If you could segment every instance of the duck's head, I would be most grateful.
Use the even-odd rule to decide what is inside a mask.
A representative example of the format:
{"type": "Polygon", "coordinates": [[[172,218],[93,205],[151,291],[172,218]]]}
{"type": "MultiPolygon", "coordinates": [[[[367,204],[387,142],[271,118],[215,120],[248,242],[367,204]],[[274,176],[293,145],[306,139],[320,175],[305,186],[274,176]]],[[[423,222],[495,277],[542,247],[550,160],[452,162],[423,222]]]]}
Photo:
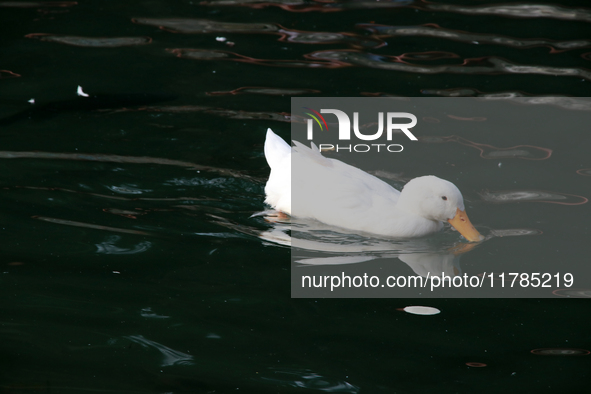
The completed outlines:
{"type": "Polygon", "coordinates": [[[447,221],[469,241],[474,242],[480,241],[484,238],[475,228],[471,223],[465,211],[464,201],[461,193],[457,187],[452,183],[434,176],[424,176],[413,179],[405,185],[401,193],[397,206],[400,208],[430,220],[441,221],[447,221]]]}

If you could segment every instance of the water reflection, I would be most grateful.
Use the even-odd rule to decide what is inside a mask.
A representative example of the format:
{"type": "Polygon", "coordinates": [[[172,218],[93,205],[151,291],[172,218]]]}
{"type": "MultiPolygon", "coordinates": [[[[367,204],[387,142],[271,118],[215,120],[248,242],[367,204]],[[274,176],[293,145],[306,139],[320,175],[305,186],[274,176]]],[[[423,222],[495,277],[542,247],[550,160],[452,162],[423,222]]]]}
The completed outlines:
{"type": "Polygon", "coordinates": [[[190,105],[185,105],[183,106],[147,106],[135,109],[124,109],[112,111],[109,113],[114,113],[136,111],[159,112],[178,113],[186,113],[201,112],[213,115],[234,119],[267,120],[285,122],[290,122],[292,119],[291,114],[283,112],[271,112],[259,111],[261,112],[238,110],[234,110],[204,106],[190,105]]]}
{"type": "Polygon", "coordinates": [[[238,23],[214,21],[215,20],[184,18],[133,18],[132,23],[159,27],[160,29],[175,33],[193,34],[212,33],[271,33],[279,31],[279,27],[274,24],[262,23],[238,23]]]}
{"type": "Polygon", "coordinates": [[[469,121],[482,122],[487,120],[487,118],[485,117],[470,117],[470,118],[453,115],[448,114],[447,117],[451,119],[463,121],[469,121]]]}
{"type": "Polygon", "coordinates": [[[587,198],[580,196],[563,193],[532,190],[513,190],[511,191],[499,191],[495,192],[485,191],[480,193],[481,198],[485,201],[489,202],[498,203],[525,202],[537,202],[550,203],[564,205],[581,205],[588,202],[587,198]]]}
{"type": "Polygon", "coordinates": [[[487,364],[483,363],[475,362],[467,362],[466,365],[470,367],[476,367],[478,368],[487,367],[487,364]]]}
{"type": "Polygon", "coordinates": [[[575,289],[569,288],[571,289],[561,289],[553,291],[552,293],[557,296],[569,298],[591,298],[591,289],[575,289]]]}
{"type": "Polygon", "coordinates": [[[445,97],[477,97],[483,100],[509,100],[519,104],[530,105],[550,105],[570,110],[574,110],[591,111],[591,101],[587,98],[578,98],[553,95],[552,97],[542,96],[536,96],[531,94],[518,91],[506,91],[502,92],[486,93],[470,88],[453,88],[449,89],[424,89],[420,92],[427,95],[433,95],[445,97]]]}
{"type": "Polygon", "coordinates": [[[395,56],[401,61],[412,60],[419,61],[423,60],[424,61],[432,61],[436,60],[445,59],[459,58],[459,55],[450,52],[440,51],[424,51],[426,52],[405,53],[401,55],[395,56]]]}
{"type": "Polygon", "coordinates": [[[0,159],[9,159],[28,158],[39,159],[62,160],[94,161],[99,162],[123,163],[138,164],[155,164],[184,167],[193,170],[213,172],[238,178],[255,179],[237,170],[232,170],[202,165],[194,163],[170,159],[162,158],[134,156],[127,156],[107,154],[62,153],[46,152],[8,151],[0,151],[0,159]]]}
{"type": "Polygon", "coordinates": [[[233,52],[214,50],[186,48],[172,48],[166,50],[180,58],[184,58],[196,60],[220,60],[233,61],[261,65],[279,67],[284,67],[337,68],[348,66],[350,64],[342,63],[338,61],[324,61],[296,60],[272,59],[259,59],[241,55],[233,52]]]}
{"type": "MultiPolygon", "coordinates": [[[[382,40],[372,37],[361,36],[351,33],[303,31],[288,29],[278,24],[268,23],[241,23],[225,22],[203,19],[177,18],[133,18],[132,22],[145,25],[156,26],[163,30],[175,33],[193,34],[224,33],[228,34],[237,33],[264,34],[271,34],[279,36],[279,41],[284,41],[303,44],[348,44],[354,47],[362,47],[377,48],[386,44],[382,40]]],[[[218,37],[218,41],[222,42],[226,41],[225,37],[218,37]]]]}
{"type": "Polygon", "coordinates": [[[542,231],[535,229],[490,229],[490,235],[496,237],[517,236],[538,235],[542,234],[542,231]]]}
{"type": "Polygon", "coordinates": [[[316,51],[303,56],[308,60],[262,59],[254,58],[227,51],[191,48],[173,48],[167,50],[178,57],[196,60],[220,60],[241,62],[259,65],[282,67],[338,68],[356,66],[395,71],[425,74],[439,74],[443,73],[462,74],[526,74],[576,77],[591,80],[591,73],[588,69],[522,64],[514,63],[504,59],[492,56],[465,59],[459,64],[427,65],[413,64],[406,61],[404,54],[393,56],[379,55],[352,49],[316,51]]]}
{"type": "Polygon", "coordinates": [[[42,41],[54,42],[69,45],[83,47],[109,47],[107,48],[130,46],[143,45],[150,44],[153,40],[149,37],[90,37],[74,36],[58,35],[42,33],[32,33],[25,36],[27,38],[31,38],[38,39],[42,41]]]}
{"type": "Polygon", "coordinates": [[[97,249],[96,253],[103,254],[124,255],[135,254],[145,252],[152,246],[152,243],[148,241],[142,241],[135,245],[131,248],[125,248],[116,246],[115,244],[121,241],[121,237],[116,235],[106,237],[104,242],[95,245],[97,249]]]}
{"type": "Polygon", "coordinates": [[[535,355],[552,356],[585,356],[591,353],[589,350],[582,349],[564,348],[544,348],[540,349],[535,349],[530,352],[535,355]]]}
{"type": "Polygon", "coordinates": [[[550,5],[528,4],[517,4],[513,5],[509,4],[470,6],[455,5],[431,3],[424,3],[423,8],[430,11],[438,11],[451,12],[472,15],[491,15],[507,17],[528,18],[548,18],[577,21],[591,22],[591,10],[579,8],[569,8],[550,5]]]}
{"type": "Polygon", "coordinates": [[[214,96],[230,95],[249,94],[256,94],[276,96],[284,96],[307,95],[320,93],[320,90],[310,89],[290,89],[284,88],[262,87],[241,87],[230,91],[218,91],[206,92],[207,95],[214,96]]]}
{"type": "Polygon", "coordinates": [[[137,219],[137,216],[144,215],[148,212],[142,212],[137,210],[135,211],[125,210],[113,208],[104,208],[103,211],[106,212],[123,217],[131,219],[137,219]]]}
{"type": "Polygon", "coordinates": [[[302,369],[280,368],[271,367],[269,369],[270,375],[264,372],[260,379],[270,382],[274,385],[281,387],[294,387],[333,393],[359,393],[359,388],[347,382],[330,378],[314,372],[308,369],[302,369]]]}
{"type": "Polygon", "coordinates": [[[578,77],[591,80],[591,71],[585,69],[536,65],[517,64],[504,59],[492,56],[487,56],[479,58],[464,59],[463,63],[459,65],[439,65],[435,66],[419,65],[401,62],[400,56],[380,56],[368,53],[350,50],[329,50],[315,52],[305,56],[309,58],[337,62],[335,64],[366,67],[387,70],[429,74],[451,73],[456,74],[530,74],[578,77]]]}
{"type": "MultiPolygon", "coordinates": [[[[396,258],[411,268],[414,273],[423,277],[439,275],[457,276],[461,274],[460,259],[461,255],[469,252],[481,244],[459,242],[455,231],[448,230],[430,237],[410,239],[405,238],[389,239],[380,239],[370,235],[363,235],[323,224],[317,221],[290,217],[273,210],[269,210],[254,214],[251,218],[262,220],[271,227],[265,230],[232,221],[226,218],[214,215],[208,215],[213,223],[250,236],[254,236],[269,244],[292,248],[292,258],[300,267],[357,264],[379,259],[391,259],[396,258]]],[[[520,236],[541,234],[538,230],[518,229],[493,230],[486,236],[485,241],[498,236],[520,236]]]]}
{"type": "Polygon", "coordinates": [[[365,37],[350,33],[322,32],[299,31],[282,28],[279,33],[283,34],[279,41],[285,41],[303,44],[348,44],[353,47],[370,48],[378,48],[387,44],[380,39],[372,37],[365,37]]]}
{"type": "Polygon", "coordinates": [[[22,76],[18,74],[8,70],[0,70],[0,78],[10,78],[19,77],[22,76]]]}
{"type": "Polygon", "coordinates": [[[148,339],[141,335],[132,335],[123,337],[146,348],[155,349],[162,355],[162,360],[160,364],[161,367],[166,367],[176,365],[194,365],[194,357],[188,354],[177,351],[156,342],[148,339]]]}
{"type": "Polygon", "coordinates": [[[132,185],[126,185],[122,186],[106,186],[107,188],[108,189],[116,193],[125,194],[140,194],[150,192],[154,191],[153,190],[147,189],[142,189],[135,187],[136,185],[130,186],[132,185]]]}
{"type": "Polygon", "coordinates": [[[44,120],[71,112],[86,112],[120,108],[125,108],[143,105],[152,105],[160,102],[174,100],[178,96],[167,94],[140,93],[122,94],[96,94],[88,95],[78,86],[77,98],[69,99],[45,103],[35,103],[35,99],[27,102],[33,105],[26,104],[26,109],[13,115],[0,119],[0,125],[8,125],[19,121],[40,120],[44,120]]]}
{"type": "Polygon", "coordinates": [[[480,150],[480,157],[485,159],[516,158],[528,160],[546,160],[553,154],[551,149],[528,145],[521,145],[505,148],[501,148],[486,144],[474,142],[459,136],[453,135],[452,136],[436,137],[425,136],[423,137],[419,137],[419,142],[428,143],[439,143],[454,142],[480,150]]]}
{"type": "Polygon", "coordinates": [[[140,314],[142,317],[156,319],[166,319],[171,317],[169,316],[159,315],[153,312],[151,307],[146,307],[141,310],[140,314]]]}
{"type": "Polygon", "coordinates": [[[107,231],[111,232],[132,234],[143,235],[153,235],[143,231],[118,228],[93,224],[56,218],[47,217],[41,216],[32,216],[33,219],[35,219],[47,222],[64,225],[94,229],[107,231]]]}
{"type": "Polygon", "coordinates": [[[48,7],[69,7],[74,6],[78,4],[78,2],[72,1],[0,1],[0,7],[13,8],[25,8],[48,7]]]}
{"type": "MultiPolygon", "coordinates": [[[[98,197],[107,199],[111,199],[125,201],[214,201],[210,198],[184,197],[163,197],[165,198],[135,197],[130,198],[118,196],[106,195],[98,193],[86,192],[56,187],[44,187],[22,186],[15,186],[14,189],[44,190],[45,191],[58,191],[98,197]]],[[[124,211],[104,208],[103,211],[110,212],[115,214],[132,213],[135,215],[140,215],[144,213],[131,211],[124,211]]],[[[152,208],[152,210],[159,210],[156,208],[152,208]]],[[[6,187],[3,189],[11,189],[6,187]]]]}
{"type": "Polygon", "coordinates": [[[243,6],[258,9],[269,7],[278,7],[286,11],[293,12],[335,12],[350,9],[396,8],[413,4],[416,0],[389,0],[379,1],[361,0],[349,2],[329,2],[319,1],[315,3],[309,3],[303,0],[276,0],[272,1],[250,0],[208,0],[200,2],[201,5],[214,6],[243,6]]]}
{"type": "Polygon", "coordinates": [[[549,47],[552,53],[556,53],[574,49],[586,48],[591,46],[591,40],[580,40],[558,41],[546,39],[524,39],[490,34],[476,33],[447,29],[435,24],[429,24],[417,26],[392,26],[372,24],[358,24],[357,27],[365,29],[377,35],[381,38],[392,37],[429,37],[446,39],[478,45],[483,44],[490,44],[501,45],[518,48],[529,48],[541,46],[545,46],[549,47]]]}

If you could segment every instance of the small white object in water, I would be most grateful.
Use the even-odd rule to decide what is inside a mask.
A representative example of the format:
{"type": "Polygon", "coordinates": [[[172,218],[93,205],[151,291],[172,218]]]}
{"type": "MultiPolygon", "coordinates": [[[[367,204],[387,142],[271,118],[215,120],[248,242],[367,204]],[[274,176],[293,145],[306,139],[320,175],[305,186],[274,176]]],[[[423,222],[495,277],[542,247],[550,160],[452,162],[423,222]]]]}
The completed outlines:
{"type": "Polygon", "coordinates": [[[439,314],[441,311],[438,309],[433,307],[419,306],[408,306],[402,309],[404,310],[404,311],[411,314],[422,315],[432,315],[439,314]]]}
{"type": "Polygon", "coordinates": [[[220,42],[224,42],[228,39],[225,37],[216,37],[216,41],[220,42]]]}
{"type": "Polygon", "coordinates": [[[501,169],[502,164],[500,161],[498,164],[499,169],[500,167],[501,169]]]}
{"type": "Polygon", "coordinates": [[[31,104],[35,104],[35,100],[36,99],[32,98],[31,99],[27,101],[31,104]]]}
{"type": "Polygon", "coordinates": [[[89,95],[84,92],[83,91],[81,86],[79,85],[77,89],[77,95],[80,96],[85,97],[89,97],[89,95]]]}

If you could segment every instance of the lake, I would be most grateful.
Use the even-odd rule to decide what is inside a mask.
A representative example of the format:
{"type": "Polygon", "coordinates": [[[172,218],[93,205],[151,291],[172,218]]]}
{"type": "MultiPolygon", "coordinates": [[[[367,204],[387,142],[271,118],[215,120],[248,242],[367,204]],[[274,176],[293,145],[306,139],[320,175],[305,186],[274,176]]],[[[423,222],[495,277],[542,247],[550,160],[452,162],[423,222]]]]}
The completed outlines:
{"type": "MultiPolygon", "coordinates": [[[[291,298],[291,248],[269,234],[278,225],[257,214],[266,210],[264,187],[270,171],[262,151],[267,127],[289,140],[292,97],[472,98],[477,101],[501,96],[554,121],[553,113],[571,113],[574,119],[588,119],[591,72],[591,9],[585,1],[496,3],[455,0],[435,3],[417,0],[365,1],[240,0],[106,2],[102,1],[0,2],[2,53],[0,64],[1,195],[2,267],[0,279],[1,393],[238,393],[408,393],[587,392],[591,345],[588,330],[590,288],[575,279],[574,286],[500,294],[496,299],[413,296],[409,298],[291,298]],[[441,313],[429,315],[410,313],[409,306],[430,306],[441,313]]],[[[540,272],[587,265],[589,261],[590,136],[579,123],[560,128],[471,130],[470,114],[450,113],[460,120],[432,113],[420,117],[462,124],[455,134],[430,132],[412,147],[413,161],[400,156],[388,167],[366,168],[398,188],[416,176],[432,174],[453,181],[461,188],[471,220],[484,235],[495,235],[472,250],[464,250],[457,268],[474,275],[493,269],[505,272],[540,272]]],[[[460,238],[448,230],[433,237],[429,248],[452,247],[460,238]]],[[[387,255],[389,264],[402,274],[417,272],[405,259],[387,255]]],[[[360,272],[384,259],[354,263],[360,272]]],[[[346,154],[325,153],[346,161],[346,154]]],[[[300,269],[324,270],[310,264],[300,269]]]]}

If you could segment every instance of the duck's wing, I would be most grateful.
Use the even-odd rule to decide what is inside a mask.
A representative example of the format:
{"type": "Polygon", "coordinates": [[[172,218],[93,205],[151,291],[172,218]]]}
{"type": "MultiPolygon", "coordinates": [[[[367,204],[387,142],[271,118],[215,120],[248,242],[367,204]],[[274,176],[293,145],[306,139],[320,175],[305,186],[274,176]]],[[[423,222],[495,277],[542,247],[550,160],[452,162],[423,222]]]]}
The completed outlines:
{"type": "Polygon", "coordinates": [[[384,211],[392,209],[396,204],[400,192],[378,178],[359,169],[335,159],[330,159],[322,156],[316,147],[308,148],[302,144],[294,141],[295,146],[292,155],[292,214],[296,216],[312,218],[328,224],[348,228],[360,228],[364,231],[368,231],[362,223],[368,222],[367,226],[383,219],[384,211]]]}
{"type": "Polygon", "coordinates": [[[296,155],[297,155],[298,161],[301,160],[310,162],[316,165],[327,167],[333,167],[333,160],[327,158],[323,156],[317,146],[312,142],[310,148],[299,142],[294,140],[293,142],[295,146],[292,148],[296,155]]]}

